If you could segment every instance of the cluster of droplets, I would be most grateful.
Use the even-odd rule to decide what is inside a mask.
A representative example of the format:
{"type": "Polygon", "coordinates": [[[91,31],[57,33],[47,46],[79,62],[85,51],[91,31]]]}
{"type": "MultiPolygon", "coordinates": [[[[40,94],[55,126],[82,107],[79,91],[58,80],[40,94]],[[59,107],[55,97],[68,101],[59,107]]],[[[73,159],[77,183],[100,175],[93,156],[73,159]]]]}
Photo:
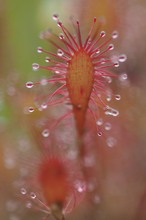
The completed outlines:
{"type": "MultiPolygon", "coordinates": [[[[41,211],[48,214],[49,215],[51,214],[51,210],[49,206],[43,200],[38,194],[33,191],[30,191],[25,188],[26,187],[21,187],[20,189],[20,193],[23,197],[25,202],[25,207],[29,209],[33,208],[34,207],[38,209],[41,207],[41,211]]],[[[80,179],[77,179],[73,182],[74,194],[76,194],[71,196],[71,200],[67,201],[69,200],[67,199],[64,205],[64,209],[63,212],[70,212],[70,208],[72,211],[73,206],[75,205],[74,202],[74,196],[78,196],[81,197],[81,196],[86,190],[86,182],[84,180],[80,179]]]]}
{"type": "MultiPolygon", "coordinates": [[[[99,118],[96,122],[96,126],[97,125],[99,130],[98,132],[98,136],[102,136],[103,132],[102,131],[103,129],[106,133],[107,132],[111,131],[112,127],[112,126],[111,122],[104,122],[103,118],[99,118]]],[[[115,146],[117,142],[116,138],[115,138],[111,136],[108,136],[105,138],[107,146],[109,147],[113,147],[115,146]]]]}
{"type": "Polygon", "coordinates": [[[103,126],[104,124],[104,128],[106,131],[110,131],[112,127],[111,123],[109,122],[105,122],[105,124],[102,118],[99,118],[96,122],[97,125],[99,126],[103,126]]]}
{"type": "Polygon", "coordinates": [[[39,209],[40,205],[42,207],[42,211],[46,212],[46,213],[50,214],[50,210],[48,206],[46,206],[46,204],[42,201],[43,200],[39,198],[36,193],[32,191],[30,192],[28,192],[26,188],[22,187],[20,190],[21,195],[24,197],[25,201],[25,207],[29,209],[30,209],[34,206],[39,209]]]}
{"type": "Polygon", "coordinates": [[[36,193],[32,192],[28,193],[30,194],[28,195],[27,189],[23,187],[20,189],[21,194],[25,196],[25,195],[29,196],[27,197],[33,200],[35,200],[37,198],[36,193]]]}

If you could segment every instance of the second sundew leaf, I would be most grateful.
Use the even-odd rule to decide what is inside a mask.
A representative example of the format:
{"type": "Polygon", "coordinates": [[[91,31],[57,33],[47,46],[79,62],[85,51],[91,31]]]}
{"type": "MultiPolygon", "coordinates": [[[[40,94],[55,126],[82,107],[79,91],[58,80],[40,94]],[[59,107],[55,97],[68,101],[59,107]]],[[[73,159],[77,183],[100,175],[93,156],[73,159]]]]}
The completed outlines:
{"type": "Polygon", "coordinates": [[[76,122],[77,129],[80,135],[84,132],[83,131],[85,121],[85,117],[88,106],[89,99],[92,91],[94,79],[93,80],[94,67],[91,59],[87,52],[83,49],[81,48],[80,50],[75,53],[69,63],[68,68],[68,73],[66,77],[66,80],[70,98],[71,102],[73,106],[73,110],[76,122]]]}

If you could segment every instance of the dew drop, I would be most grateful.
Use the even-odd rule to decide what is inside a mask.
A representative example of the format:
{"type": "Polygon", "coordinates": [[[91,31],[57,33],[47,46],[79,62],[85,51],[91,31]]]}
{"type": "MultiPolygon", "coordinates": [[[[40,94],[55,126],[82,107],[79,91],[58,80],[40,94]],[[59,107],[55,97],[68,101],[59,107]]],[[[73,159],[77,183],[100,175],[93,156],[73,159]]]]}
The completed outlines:
{"type": "Polygon", "coordinates": [[[75,150],[71,150],[67,153],[69,154],[67,155],[69,160],[73,160],[77,159],[78,152],[75,150]]]}
{"type": "Polygon", "coordinates": [[[93,167],[95,165],[95,161],[93,157],[91,156],[87,156],[83,158],[85,159],[84,160],[83,163],[84,161],[84,166],[87,167],[93,167]]]}
{"type": "Polygon", "coordinates": [[[121,98],[122,97],[118,94],[117,95],[116,93],[115,98],[118,102],[121,98]]]}
{"type": "Polygon", "coordinates": [[[87,44],[90,45],[92,41],[91,38],[89,38],[87,44]]]}
{"type": "Polygon", "coordinates": [[[119,35],[117,31],[113,31],[112,36],[113,40],[114,39],[118,38],[118,34],[119,35]]]}
{"type": "Polygon", "coordinates": [[[42,136],[44,137],[48,137],[49,135],[49,130],[48,129],[44,129],[42,132],[42,136]]]}
{"type": "Polygon", "coordinates": [[[38,63],[33,63],[32,65],[32,69],[35,71],[37,71],[39,68],[40,67],[38,63]]]}
{"type": "Polygon", "coordinates": [[[42,79],[40,83],[42,86],[48,85],[47,84],[47,80],[46,79],[42,79]]]}
{"type": "Polygon", "coordinates": [[[78,190],[78,192],[82,193],[84,190],[85,189],[81,186],[79,186],[77,190],[78,190]]]}
{"type": "Polygon", "coordinates": [[[14,156],[10,157],[10,155],[8,155],[4,158],[5,166],[7,169],[14,169],[16,165],[16,160],[12,157],[14,156]]]}
{"type": "Polygon", "coordinates": [[[18,207],[18,203],[17,205],[16,201],[10,200],[6,202],[6,208],[8,212],[14,212],[18,207]]]}
{"type": "Polygon", "coordinates": [[[79,181],[79,180],[75,182],[75,186],[78,192],[82,193],[83,192],[86,190],[86,186],[85,182],[81,181],[79,181]]]}
{"type": "Polygon", "coordinates": [[[96,54],[99,54],[100,53],[100,49],[99,48],[96,52],[96,54]]]}
{"type": "Polygon", "coordinates": [[[100,33],[100,37],[105,37],[106,33],[105,31],[101,31],[100,33]]]}
{"type": "Polygon", "coordinates": [[[49,57],[46,57],[45,60],[45,62],[49,63],[51,60],[49,57]]]}
{"type": "Polygon", "coordinates": [[[30,113],[34,112],[34,108],[33,107],[29,107],[28,110],[30,113]]]}
{"type": "Polygon", "coordinates": [[[106,98],[106,99],[109,103],[111,100],[111,94],[108,94],[106,98]]]}
{"type": "Polygon", "coordinates": [[[105,64],[105,58],[101,58],[100,61],[102,65],[105,64]]]}
{"type": "Polygon", "coordinates": [[[33,82],[30,81],[26,83],[26,87],[28,88],[32,88],[34,86],[33,82]]]}
{"type": "Polygon", "coordinates": [[[59,37],[62,41],[64,38],[64,37],[63,33],[61,33],[60,32],[59,37]]]}
{"type": "Polygon", "coordinates": [[[113,44],[109,44],[108,49],[109,50],[113,50],[114,49],[114,45],[113,44]]]}
{"type": "Polygon", "coordinates": [[[31,192],[30,195],[31,198],[34,199],[36,198],[36,194],[33,192],[31,192]]]}
{"type": "Polygon", "coordinates": [[[61,27],[62,26],[62,22],[60,21],[57,22],[58,27],[61,27]]]}
{"type": "Polygon", "coordinates": [[[119,61],[119,56],[115,55],[112,55],[110,58],[112,63],[114,64],[115,63],[119,61]]]}
{"type": "Polygon", "coordinates": [[[43,52],[43,48],[42,47],[38,47],[37,50],[38,53],[42,53],[43,52]]]}
{"type": "Polygon", "coordinates": [[[119,62],[115,62],[114,65],[115,67],[119,67],[119,62]]]}
{"type": "Polygon", "coordinates": [[[41,111],[42,111],[42,107],[40,106],[38,106],[38,110],[41,111]]]}
{"type": "Polygon", "coordinates": [[[21,177],[26,177],[27,176],[29,171],[25,168],[23,167],[21,168],[20,169],[20,173],[21,177]]]}
{"type": "Polygon", "coordinates": [[[26,208],[31,209],[32,207],[32,203],[29,201],[27,201],[26,204],[26,208]]]}
{"type": "Polygon", "coordinates": [[[87,188],[88,186],[88,190],[89,192],[93,192],[95,190],[96,186],[95,180],[94,183],[92,180],[90,183],[89,181],[87,188]]]}
{"type": "Polygon", "coordinates": [[[96,122],[97,125],[100,126],[103,124],[103,119],[101,118],[99,118],[96,122]]]}
{"type": "Polygon", "coordinates": [[[59,74],[61,72],[59,70],[55,70],[55,74],[59,74]]]}
{"type": "Polygon", "coordinates": [[[98,132],[97,133],[97,134],[99,137],[102,136],[102,132],[100,131],[98,132]]]}
{"type": "Polygon", "coordinates": [[[110,136],[110,137],[107,138],[106,142],[108,146],[108,147],[112,147],[115,146],[116,142],[116,139],[110,136]]]}
{"type": "Polygon", "coordinates": [[[9,220],[19,220],[19,217],[13,214],[11,216],[10,214],[9,220]]]}
{"type": "Polygon", "coordinates": [[[110,107],[105,111],[105,115],[110,115],[115,116],[115,117],[119,115],[119,111],[113,108],[110,108],[110,107]]]}
{"type": "Polygon", "coordinates": [[[41,105],[42,109],[47,109],[47,105],[48,104],[44,103],[41,105]]]}
{"type": "Polygon", "coordinates": [[[95,204],[99,204],[101,201],[100,197],[98,195],[94,195],[93,197],[93,201],[95,204]]]}
{"type": "Polygon", "coordinates": [[[105,78],[108,83],[110,84],[112,82],[112,78],[110,76],[106,76],[105,78]]]}
{"type": "Polygon", "coordinates": [[[22,195],[26,195],[27,194],[27,190],[25,188],[21,188],[20,191],[22,195]]]}
{"type": "Polygon", "coordinates": [[[49,29],[40,33],[40,38],[43,39],[47,39],[52,35],[52,31],[49,29]]]}
{"type": "Polygon", "coordinates": [[[116,117],[117,116],[119,115],[119,111],[115,109],[112,111],[112,115],[116,117]]]}
{"type": "Polygon", "coordinates": [[[15,87],[11,86],[9,86],[7,90],[8,95],[11,96],[15,95],[16,90],[15,87]]]}
{"type": "Polygon", "coordinates": [[[111,130],[111,126],[112,128],[111,123],[107,122],[106,122],[104,126],[105,130],[107,131],[111,130]]]}
{"type": "Polygon", "coordinates": [[[121,54],[119,57],[119,62],[125,62],[127,60],[127,56],[125,54],[121,54]]]}
{"type": "Polygon", "coordinates": [[[59,17],[58,14],[53,14],[52,18],[54,19],[52,20],[56,20],[54,21],[58,20],[59,17]]]}
{"type": "Polygon", "coordinates": [[[60,48],[59,50],[58,48],[57,55],[61,57],[62,55],[63,57],[64,53],[60,48]]]}
{"type": "Polygon", "coordinates": [[[123,82],[128,79],[128,77],[126,73],[124,73],[120,75],[119,78],[120,81],[123,82]]]}

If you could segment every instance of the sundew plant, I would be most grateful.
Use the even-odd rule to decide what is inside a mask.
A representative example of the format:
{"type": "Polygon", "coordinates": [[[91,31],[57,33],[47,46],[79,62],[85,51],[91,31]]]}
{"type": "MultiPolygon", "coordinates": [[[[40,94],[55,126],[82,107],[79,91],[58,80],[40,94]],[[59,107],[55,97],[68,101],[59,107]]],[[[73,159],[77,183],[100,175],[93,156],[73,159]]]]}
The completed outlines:
{"type": "MultiPolygon", "coordinates": [[[[37,63],[33,63],[32,67],[35,72],[41,69],[48,72],[48,78],[35,82],[30,81],[26,83],[26,88],[32,88],[41,85],[44,89],[47,84],[50,88],[46,97],[41,96],[36,98],[35,107],[30,107],[28,112],[34,112],[35,109],[48,111],[52,106],[58,110],[63,104],[64,108],[63,114],[53,121],[53,125],[42,131],[42,138],[47,137],[49,141],[60,123],[64,122],[63,125],[64,130],[68,129],[65,123],[73,120],[74,124],[70,123],[70,126],[74,126],[76,133],[75,149],[77,154],[73,161],[69,161],[65,152],[59,148],[54,151],[53,141],[46,150],[42,145],[43,157],[39,158],[35,166],[35,180],[35,184],[33,190],[28,194],[26,188],[21,187],[21,194],[32,198],[34,204],[45,213],[48,219],[51,215],[57,220],[61,220],[65,219],[68,212],[73,212],[76,207],[80,203],[85,199],[89,192],[89,180],[86,176],[86,165],[82,162],[86,159],[86,137],[88,130],[88,121],[92,121],[92,125],[96,128],[94,131],[98,138],[105,137],[100,127],[103,122],[102,116],[103,114],[115,117],[119,115],[119,111],[108,104],[113,97],[116,101],[121,99],[120,94],[114,94],[111,88],[112,79],[117,79],[122,82],[127,79],[126,73],[122,74],[117,74],[120,63],[125,62],[127,58],[125,54],[118,55],[113,53],[114,47],[114,42],[118,37],[118,33],[115,29],[111,34],[107,34],[103,29],[104,23],[102,19],[98,19],[94,17],[86,37],[82,33],[82,27],[80,21],[71,18],[71,28],[67,29],[59,17],[56,13],[53,18],[57,23],[60,33],[58,36],[49,29],[41,33],[40,37],[48,41],[54,47],[56,51],[50,51],[38,46],[37,53],[46,55],[46,65],[42,65],[37,63]]],[[[115,140],[111,138],[106,141],[108,146],[113,146],[115,140]]],[[[106,122],[106,130],[110,130],[111,124],[106,122]]],[[[72,150],[72,146],[70,146],[69,151],[72,150]]]]}

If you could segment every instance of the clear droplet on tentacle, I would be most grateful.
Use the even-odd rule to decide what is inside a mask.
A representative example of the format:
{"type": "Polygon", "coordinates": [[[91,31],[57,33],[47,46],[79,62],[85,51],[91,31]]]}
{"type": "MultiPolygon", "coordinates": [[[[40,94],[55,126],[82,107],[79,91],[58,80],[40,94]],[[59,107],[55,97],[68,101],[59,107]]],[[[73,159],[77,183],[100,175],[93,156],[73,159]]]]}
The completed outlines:
{"type": "Polygon", "coordinates": [[[47,109],[47,107],[48,107],[46,103],[44,103],[41,105],[42,109],[47,109]]]}
{"type": "Polygon", "coordinates": [[[39,68],[40,67],[38,63],[33,63],[32,65],[32,69],[35,71],[37,71],[39,68]]]}
{"type": "Polygon", "coordinates": [[[27,190],[25,188],[21,188],[20,191],[22,195],[26,195],[27,194],[27,190]]]}
{"type": "Polygon", "coordinates": [[[45,62],[49,63],[51,60],[49,57],[46,57],[45,60],[45,62]]]}
{"type": "Polygon", "coordinates": [[[108,48],[110,51],[114,49],[114,44],[109,44],[108,48]]]}
{"type": "Polygon", "coordinates": [[[121,54],[119,57],[119,62],[125,62],[127,60],[127,56],[125,54],[121,54]]]}
{"type": "Polygon", "coordinates": [[[113,108],[109,107],[108,107],[105,112],[105,115],[108,115],[115,116],[115,117],[119,115],[119,111],[113,108]]]}
{"type": "Polygon", "coordinates": [[[42,53],[43,52],[43,48],[42,47],[38,47],[37,50],[38,53],[42,53]]]}
{"type": "Polygon", "coordinates": [[[97,133],[97,134],[99,137],[102,136],[102,132],[100,131],[98,132],[97,133]]]}
{"type": "Polygon", "coordinates": [[[113,31],[112,36],[113,40],[114,39],[118,38],[118,34],[119,36],[118,31],[113,31]]]}
{"type": "Polygon", "coordinates": [[[52,20],[56,20],[54,21],[58,20],[59,16],[58,14],[53,14],[52,18],[54,19],[52,20]]]}
{"type": "Polygon", "coordinates": [[[121,96],[118,94],[116,94],[115,97],[115,99],[119,101],[120,99],[121,101],[121,96]]]}
{"type": "Polygon", "coordinates": [[[41,78],[40,84],[43,86],[47,85],[47,79],[43,78],[42,80],[41,78]]]}
{"type": "Polygon", "coordinates": [[[100,126],[103,124],[103,119],[101,118],[99,118],[96,122],[97,125],[100,126]]]}
{"type": "Polygon", "coordinates": [[[106,142],[108,146],[109,147],[111,147],[115,146],[116,142],[117,142],[115,138],[110,136],[110,137],[107,138],[106,142]]]}
{"type": "Polygon", "coordinates": [[[34,112],[34,108],[33,107],[29,107],[28,110],[30,113],[34,112]]]}
{"type": "Polygon", "coordinates": [[[106,122],[104,126],[105,130],[107,131],[111,130],[111,126],[112,128],[111,123],[107,122],[106,122]]]}
{"type": "Polygon", "coordinates": [[[100,34],[101,37],[105,37],[106,33],[105,31],[101,31],[100,34]]]}
{"type": "Polygon", "coordinates": [[[48,129],[44,129],[42,132],[42,136],[44,137],[48,137],[49,135],[50,134],[48,129]]]}
{"type": "Polygon", "coordinates": [[[60,39],[63,40],[65,38],[63,33],[60,33],[59,36],[60,39]]]}
{"type": "Polygon", "coordinates": [[[36,198],[36,194],[33,192],[31,192],[30,195],[31,199],[35,199],[36,198]]]}
{"type": "Polygon", "coordinates": [[[64,53],[60,48],[59,50],[58,48],[57,55],[61,57],[62,55],[63,57],[64,53]]]}
{"type": "Polygon", "coordinates": [[[26,87],[28,88],[32,88],[34,86],[33,82],[30,81],[26,83],[26,87]]]}
{"type": "Polygon", "coordinates": [[[32,207],[32,203],[29,201],[27,201],[26,204],[26,208],[31,209],[32,207]]]}
{"type": "Polygon", "coordinates": [[[96,52],[96,54],[99,54],[100,53],[100,49],[99,48],[96,52]]]}
{"type": "Polygon", "coordinates": [[[120,81],[123,82],[128,79],[128,77],[126,73],[124,73],[120,75],[119,78],[120,81]]]}

